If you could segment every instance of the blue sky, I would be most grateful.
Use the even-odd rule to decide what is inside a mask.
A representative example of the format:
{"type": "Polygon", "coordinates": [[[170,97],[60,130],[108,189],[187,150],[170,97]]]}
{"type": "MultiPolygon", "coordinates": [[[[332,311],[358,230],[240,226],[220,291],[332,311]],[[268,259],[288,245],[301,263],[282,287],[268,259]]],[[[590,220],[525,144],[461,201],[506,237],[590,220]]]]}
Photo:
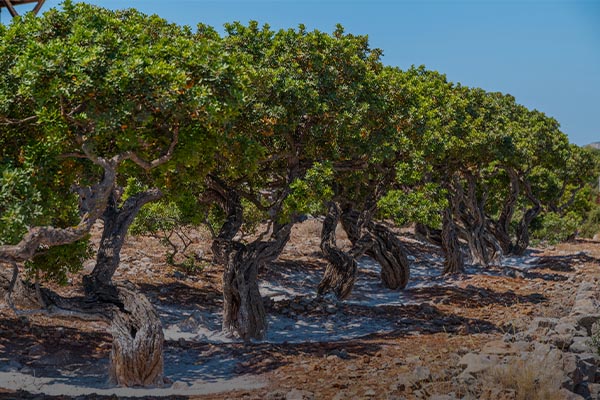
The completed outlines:
{"type": "MultiPolygon", "coordinates": [[[[600,140],[600,0],[529,0],[525,1],[499,0],[460,1],[440,0],[405,1],[381,0],[269,0],[258,1],[226,0],[92,0],[87,2],[110,8],[133,7],[150,14],[157,14],[173,22],[195,26],[199,21],[221,29],[224,22],[256,20],[276,28],[296,27],[301,22],[309,28],[331,32],[338,22],[345,26],[347,32],[369,35],[371,46],[384,49],[384,63],[404,68],[422,64],[446,74],[450,80],[466,85],[513,94],[521,104],[540,110],[556,118],[572,142],[581,145],[600,140]]],[[[42,10],[57,6],[61,1],[47,0],[42,10]]],[[[9,13],[3,12],[2,21],[7,22],[9,13]]],[[[25,5],[17,9],[24,11],[32,7],[25,5]]]]}

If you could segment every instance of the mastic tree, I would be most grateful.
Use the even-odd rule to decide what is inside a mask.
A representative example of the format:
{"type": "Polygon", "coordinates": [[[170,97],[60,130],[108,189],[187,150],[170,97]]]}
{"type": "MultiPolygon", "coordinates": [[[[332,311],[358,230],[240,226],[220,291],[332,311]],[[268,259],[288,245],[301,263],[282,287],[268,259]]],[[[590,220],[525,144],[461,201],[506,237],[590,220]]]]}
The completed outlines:
{"type": "Polygon", "coordinates": [[[16,182],[5,194],[20,199],[28,193],[34,194],[21,210],[1,208],[3,222],[13,213],[33,212],[23,224],[3,229],[0,260],[17,266],[24,262],[34,262],[42,252],[47,262],[38,265],[43,268],[62,255],[53,249],[60,245],[77,246],[80,260],[86,247],[79,245],[97,219],[103,220],[103,232],[93,272],[84,278],[86,299],[63,299],[48,290],[43,291],[43,306],[53,305],[54,312],[64,311],[70,315],[95,315],[109,321],[114,338],[110,379],[121,385],[154,385],[163,382],[162,330],[158,316],[148,301],[130,285],[112,283],[112,277],[119,264],[120,252],[128,227],[142,206],[161,197],[165,174],[180,139],[203,134],[219,107],[212,85],[219,85],[218,72],[227,68],[221,64],[219,43],[153,16],[147,16],[132,10],[114,12],[91,6],[66,2],[63,11],[51,10],[40,18],[28,17],[18,20],[2,31],[0,47],[4,56],[0,60],[4,73],[0,79],[0,115],[2,151],[3,180],[16,182]],[[123,198],[123,187],[130,178],[139,181],[143,189],[123,198]]]}
{"type": "Polygon", "coordinates": [[[266,317],[258,289],[257,276],[259,268],[266,267],[280,254],[288,240],[291,229],[298,216],[312,208],[322,209],[324,200],[333,195],[331,175],[348,167],[358,169],[365,162],[355,157],[355,144],[369,140],[363,127],[369,115],[369,78],[379,66],[379,51],[369,49],[366,37],[345,34],[340,26],[331,34],[316,31],[308,32],[303,28],[275,31],[252,22],[247,26],[237,23],[226,26],[227,34],[224,38],[228,51],[239,55],[249,67],[245,105],[238,116],[224,128],[218,168],[211,172],[204,201],[220,207],[224,222],[217,229],[212,248],[217,261],[224,263],[224,329],[236,333],[244,339],[265,337],[266,317]],[[248,243],[244,243],[237,235],[253,214],[268,223],[269,230],[248,243]]]}

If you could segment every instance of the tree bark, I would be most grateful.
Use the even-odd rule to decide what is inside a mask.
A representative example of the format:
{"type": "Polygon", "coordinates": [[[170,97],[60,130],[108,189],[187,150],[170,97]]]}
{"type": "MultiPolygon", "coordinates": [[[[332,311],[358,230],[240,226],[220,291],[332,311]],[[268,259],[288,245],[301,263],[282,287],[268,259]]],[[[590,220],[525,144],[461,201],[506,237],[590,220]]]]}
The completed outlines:
{"type": "Polygon", "coordinates": [[[163,194],[157,189],[150,189],[130,197],[119,207],[119,196],[114,189],[111,194],[102,218],[104,225],[103,231],[96,259],[96,264],[91,274],[83,278],[84,289],[87,296],[107,300],[119,301],[112,278],[120,262],[120,254],[129,228],[142,206],[149,202],[159,199],[163,194]]]}
{"type": "Polygon", "coordinates": [[[512,220],[520,192],[520,186],[518,176],[512,168],[508,168],[507,172],[510,182],[509,192],[504,200],[503,206],[497,221],[493,221],[488,218],[488,228],[498,242],[502,250],[503,254],[511,254],[513,251],[513,245],[510,230],[510,224],[512,220]]]}
{"type": "Polygon", "coordinates": [[[533,204],[533,206],[525,211],[516,229],[516,239],[513,248],[513,254],[520,256],[524,254],[525,250],[528,248],[530,239],[529,234],[529,227],[534,218],[540,214],[542,210],[542,204],[534,195],[531,186],[527,180],[523,180],[523,187],[528,198],[533,204]]]}
{"type": "Polygon", "coordinates": [[[115,309],[111,319],[110,331],[113,336],[113,341],[110,358],[109,378],[111,382],[120,386],[160,386],[164,384],[164,376],[163,345],[164,339],[162,327],[159,317],[151,303],[132,286],[119,284],[117,288],[119,300],[124,305],[123,309],[115,309]]]}
{"type": "Polygon", "coordinates": [[[467,189],[466,193],[460,181],[455,179],[454,187],[455,213],[461,223],[458,227],[460,232],[467,242],[472,261],[475,264],[486,266],[501,257],[501,247],[487,229],[488,225],[486,216],[484,210],[487,194],[483,192],[479,199],[477,195],[475,176],[469,174],[465,177],[467,185],[467,189]]]}
{"type": "Polygon", "coordinates": [[[270,239],[266,241],[258,240],[248,245],[225,239],[216,239],[218,246],[226,256],[227,261],[223,275],[223,293],[224,299],[223,330],[228,333],[237,335],[245,341],[253,339],[260,340],[264,339],[268,328],[266,318],[266,313],[258,285],[258,272],[260,268],[276,260],[283,250],[289,239],[293,222],[282,225],[276,225],[270,239]]]}
{"type": "Polygon", "coordinates": [[[247,245],[234,239],[243,223],[243,209],[239,195],[235,190],[227,189],[223,183],[214,178],[211,187],[211,191],[206,194],[205,201],[214,201],[227,213],[226,219],[211,246],[215,262],[224,265],[223,280],[223,331],[229,334],[238,336],[245,341],[253,339],[260,340],[264,339],[268,328],[266,317],[266,313],[258,285],[258,273],[261,267],[274,261],[282,252],[289,239],[293,223],[275,224],[269,239],[265,241],[259,239],[247,245]]]}
{"type": "Polygon", "coordinates": [[[444,268],[443,274],[456,274],[464,272],[464,257],[460,248],[460,244],[458,239],[457,230],[450,208],[446,208],[443,213],[442,231],[441,233],[442,249],[445,255],[444,268]]]}
{"type": "Polygon", "coordinates": [[[383,285],[388,288],[393,290],[402,289],[407,285],[410,273],[410,268],[405,248],[395,234],[389,230],[386,226],[372,221],[365,221],[364,227],[370,235],[365,236],[361,234],[360,213],[356,210],[348,209],[343,212],[341,216],[342,225],[353,245],[357,245],[362,237],[363,239],[361,246],[367,246],[365,254],[369,256],[381,265],[381,280],[383,285]],[[364,243],[364,239],[369,239],[371,243],[364,243]]]}
{"type": "MultiPolygon", "coordinates": [[[[337,247],[336,238],[336,229],[341,216],[341,211],[339,205],[334,202],[330,202],[327,214],[323,223],[321,235],[321,249],[328,262],[324,275],[318,286],[318,295],[322,295],[331,290],[338,299],[342,300],[349,296],[356,280],[357,272],[357,264],[355,258],[349,253],[343,251],[337,247]]],[[[355,233],[353,231],[355,224],[348,228],[349,235],[354,237],[355,233]]]]}
{"type": "Polygon", "coordinates": [[[432,228],[424,224],[418,223],[415,226],[415,235],[420,239],[428,242],[436,246],[442,247],[442,230],[432,228]]]}

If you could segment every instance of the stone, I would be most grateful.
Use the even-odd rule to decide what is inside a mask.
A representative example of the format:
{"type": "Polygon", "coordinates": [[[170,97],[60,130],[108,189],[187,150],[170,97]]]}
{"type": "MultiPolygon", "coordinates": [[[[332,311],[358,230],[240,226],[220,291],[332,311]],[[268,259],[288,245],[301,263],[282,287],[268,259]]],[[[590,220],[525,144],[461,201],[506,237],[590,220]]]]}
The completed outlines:
{"type": "Polygon", "coordinates": [[[554,345],[558,348],[564,351],[568,349],[572,345],[573,341],[573,335],[571,334],[555,334],[548,337],[549,342],[554,345]]]}
{"type": "Polygon", "coordinates": [[[518,349],[501,340],[493,341],[486,343],[481,352],[486,354],[501,355],[505,355],[514,354],[518,353],[518,349]]]}
{"type": "Polygon", "coordinates": [[[566,389],[562,388],[558,392],[564,400],[585,400],[585,397],[582,396],[566,389]]]}
{"type": "Polygon", "coordinates": [[[575,393],[580,395],[587,399],[600,399],[600,384],[587,382],[583,382],[575,388],[575,393]]]}
{"type": "Polygon", "coordinates": [[[189,386],[186,382],[180,381],[176,381],[172,384],[171,389],[176,390],[185,390],[189,388],[189,386]]]}
{"type": "Polygon", "coordinates": [[[364,396],[367,397],[372,397],[376,396],[376,391],[373,389],[368,389],[364,392],[364,396]]]}
{"type": "Polygon", "coordinates": [[[446,394],[444,395],[433,395],[429,397],[429,400],[455,400],[456,398],[454,394],[446,394]]]}
{"type": "Polygon", "coordinates": [[[276,390],[266,394],[265,399],[266,400],[285,400],[286,398],[286,392],[281,390],[276,390]]]}
{"type": "Polygon", "coordinates": [[[285,397],[285,400],[314,400],[315,396],[314,397],[314,393],[306,390],[293,389],[287,393],[285,397]]]}
{"type": "MultiPolygon", "coordinates": [[[[575,387],[584,380],[584,376],[583,372],[580,368],[580,363],[575,355],[571,353],[564,353],[563,358],[562,356],[563,362],[563,370],[567,376],[573,381],[573,386],[575,387]]],[[[556,364],[549,364],[552,365],[558,365],[556,364]]]]}
{"type": "Polygon", "coordinates": [[[592,314],[586,314],[577,316],[576,319],[577,327],[585,329],[587,333],[587,335],[591,336],[592,334],[592,327],[596,322],[600,320],[600,314],[594,313],[592,314]]]}
{"type": "Polygon", "coordinates": [[[414,370],[412,374],[414,379],[414,382],[419,382],[427,380],[431,378],[431,374],[429,368],[423,366],[419,366],[414,369],[414,370]]]}
{"type": "Polygon", "coordinates": [[[596,357],[591,353],[585,353],[576,355],[577,361],[577,366],[583,376],[584,381],[594,382],[596,376],[598,363],[596,357]]]}
{"type": "Polygon", "coordinates": [[[470,374],[474,375],[482,372],[497,364],[497,357],[492,356],[484,354],[468,353],[461,357],[458,363],[458,366],[464,368],[463,374],[464,373],[470,374]]]}
{"type": "Polygon", "coordinates": [[[574,337],[572,343],[569,347],[569,351],[573,353],[591,353],[594,351],[591,343],[591,339],[588,337],[574,337]]]}

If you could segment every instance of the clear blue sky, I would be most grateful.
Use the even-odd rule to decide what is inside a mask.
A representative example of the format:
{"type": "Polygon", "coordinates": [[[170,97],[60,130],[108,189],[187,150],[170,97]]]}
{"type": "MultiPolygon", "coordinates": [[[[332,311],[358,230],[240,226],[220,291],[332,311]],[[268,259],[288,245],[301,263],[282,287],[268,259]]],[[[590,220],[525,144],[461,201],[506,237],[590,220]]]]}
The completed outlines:
{"type": "MultiPolygon", "coordinates": [[[[309,28],[331,32],[339,21],[351,33],[369,35],[371,46],[384,49],[384,63],[404,68],[422,64],[446,74],[450,80],[471,86],[513,94],[523,105],[541,110],[557,119],[572,142],[581,145],[600,140],[600,0],[530,0],[524,1],[502,0],[457,1],[353,0],[265,0],[261,1],[239,0],[91,0],[87,2],[114,9],[132,7],[150,14],[157,14],[173,22],[195,26],[199,21],[221,29],[224,22],[256,20],[276,28],[296,27],[301,22],[309,28]]],[[[60,0],[47,0],[43,10],[57,6],[60,0]]],[[[8,13],[3,12],[2,21],[7,23],[8,13]]],[[[25,5],[17,8],[22,11],[32,7],[25,5]]]]}

